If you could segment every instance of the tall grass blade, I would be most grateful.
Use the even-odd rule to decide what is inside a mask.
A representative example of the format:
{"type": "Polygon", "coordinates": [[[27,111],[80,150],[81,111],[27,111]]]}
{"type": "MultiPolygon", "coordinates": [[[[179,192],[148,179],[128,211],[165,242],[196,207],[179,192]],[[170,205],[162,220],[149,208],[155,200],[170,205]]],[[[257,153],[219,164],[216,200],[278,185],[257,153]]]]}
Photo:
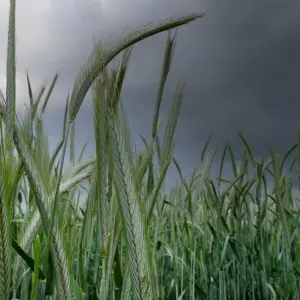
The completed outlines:
{"type": "Polygon", "coordinates": [[[7,144],[10,150],[13,144],[13,136],[15,123],[16,113],[16,68],[15,45],[15,22],[16,0],[10,0],[9,25],[8,33],[7,52],[7,69],[6,92],[6,112],[5,116],[6,122],[6,134],[7,144]]]}
{"type": "MultiPolygon", "coordinates": [[[[49,198],[49,190],[44,185],[38,170],[35,165],[33,161],[32,157],[22,136],[19,128],[15,126],[14,139],[15,143],[18,153],[21,158],[23,162],[26,173],[32,189],[34,192],[35,197],[44,226],[46,230],[49,230],[50,221],[51,217],[50,215],[49,198]]],[[[53,236],[51,236],[51,251],[54,263],[56,273],[57,281],[59,292],[60,297],[63,299],[71,300],[70,279],[69,269],[67,264],[66,257],[64,249],[62,242],[61,236],[56,225],[54,228],[53,236]]]]}
{"type": "Polygon", "coordinates": [[[144,227],[145,225],[140,205],[140,200],[136,190],[133,173],[133,165],[130,164],[132,155],[129,151],[129,147],[128,143],[124,141],[124,118],[122,117],[123,111],[119,109],[116,113],[114,120],[109,119],[110,141],[110,149],[112,157],[114,176],[114,181],[116,185],[119,202],[125,229],[126,237],[128,245],[129,261],[132,282],[134,293],[134,299],[152,299],[153,295],[153,290],[150,267],[148,259],[148,253],[149,249],[146,246],[146,231],[144,227]]]}

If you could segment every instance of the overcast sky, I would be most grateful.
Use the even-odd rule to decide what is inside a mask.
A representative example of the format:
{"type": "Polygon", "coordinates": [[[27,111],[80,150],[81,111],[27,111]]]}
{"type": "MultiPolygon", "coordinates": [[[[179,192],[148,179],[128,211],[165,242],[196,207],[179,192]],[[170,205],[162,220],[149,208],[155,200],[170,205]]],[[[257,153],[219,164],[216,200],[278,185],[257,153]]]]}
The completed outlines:
{"type": "MultiPolygon", "coordinates": [[[[93,46],[93,39],[115,35],[127,27],[132,27],[170,16],[193,12],[209,12],[206,16],[180,29],[171,73],[167,84],[166,93],[162,110],[161,120],[165,122],[178,79],[184,78],[187,84],[176,137],[177,141],[176,157],[187,175],[199,164],[200,151],[208,135],[212,132],[212,146],[222,149],[226,141],[230,141],[240,155],[241,147],[237,132],[242,131],[253,148],[257,157],[267,156],[269,146],[273,145],[277,151],[285,150],[295,142],[300,122],[300,0],[253,0],[249,1],[179,0],[29,0],[17,2],[16,24],[17,36],[17,84],[18,108],[23,107],[27,96],[26,81],[26,69],[28,71],[35,90],[46,80],[50,83],[55,73],[59,71],[59,79],[51,101],[47,117],[48,132],[53,145],[58,141],[61,135],[60,127],[61,115],[68,91],[71,91],[73,82],[79,68],[85,61],[93,46]]],[[[127,111],[133,137],[139,147],[138,134],[150,137],[151,123],[167,33],[163,33],[141,43],[134,48],[123,92],[123,96],[127,111]]],[[[93,154],[93,139],[91,98],[87,97],[77,123],[78,146],[89,142],[88,154],[93,154]]],[[[7,32],[9,1],[0,1],[0,88],[4,89],[5,85],[7,32]]]]}

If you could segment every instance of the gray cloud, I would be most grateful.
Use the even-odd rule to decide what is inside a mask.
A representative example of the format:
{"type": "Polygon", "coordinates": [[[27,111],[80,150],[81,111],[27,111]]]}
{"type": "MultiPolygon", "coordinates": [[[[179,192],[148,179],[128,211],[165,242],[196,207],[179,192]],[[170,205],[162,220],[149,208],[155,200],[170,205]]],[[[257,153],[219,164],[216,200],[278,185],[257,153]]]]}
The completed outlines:
{"type": "MultiPolygon", "coordinates": [[[[295,0],[282,1],[276,0],[259,1],[255,0],[246,2],[238,1],[155,0],[63,1],[45,1],[44,6],[35,0],[28,0],[26,4],[20,1],[17,8],[17,28],[19,101],[20,107],[25,100],[26,91],[25,70],[29,69],[35,88],[47,78],[49,82],[57,70],[60,76],[47,119],[51,139],[58,141],[60,136],[57,118],[61,115],[67,92],[71,90],[73,81],[79,68],[85,61],[93,46],[93,37],[104,37],[118,33],[121,29],[179,14],[195,11],[208,11],[208,15],[201,19],[180,29],[171,73],[167,84],[161,119],[165,122],[175,89],[179,78],[186,80],[187,86],[177,133],[177,145],[176,156],[188,174],[199,161],[200,150],[209,133],[213,133],[212,146],[222,148],[225,141],[231,141],[235,147],[240,158],[242,146],[236,131],[242,131],[248,139],[258,157],[267,156],[269,145],[273,144],[278,151],[286,149],[294,142],[299,128],[298,114],[300,94],[299,76],[300,56],[300,2],[295,0]]],[[[130,65],[124,88],[123,95],[134,139],[140,145],[137,137],[139,133],[149,136],[156,94],[163,56],[164,46],[167,37],[165,33],[149,39],[134,47],[130,65]]],[[[91,100],[88,96],[79,117],[77,127],[78,145],[88,142],[92,145],[93,141],[91,100]]],[[[6,35],[8,16],[8,5],[0,3],[0,31],[2,37],[6,35]]],[[[0,61],[0,79],[5,77],[5,59],[0,61]]],[[[5,57],[6,49],[6,40],[2,40],[0,47],[1,58],[5,57]]],[[[88,151],[92,154],[92,146],[88,151]]]]}

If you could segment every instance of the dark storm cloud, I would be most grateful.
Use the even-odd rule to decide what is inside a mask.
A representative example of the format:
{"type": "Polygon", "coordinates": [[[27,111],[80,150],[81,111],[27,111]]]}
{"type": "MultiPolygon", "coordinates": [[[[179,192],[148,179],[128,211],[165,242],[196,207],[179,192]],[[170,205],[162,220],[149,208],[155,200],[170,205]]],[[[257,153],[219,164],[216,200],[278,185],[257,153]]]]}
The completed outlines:
{"type": "MultiPolygon", "coordinates": [[[[52,101],[53,105],[48,113],[49,130],[52,137],[58,140],[60,136],[56,119],[61,115],[67,92],[71,90],[73,81],[79,68],[85,61],[93,46],[93,37],[101,38],[116,34],[126,27],[131,27],[181,13],[209,11],[205,17],[179,29],[178,40],[170,76],[167,83],[165,97],[160,119],[165,123],[178,79],[185,79],[187,85],[176,137],[177,141],[176,156],[186,172],[190,174],[195,166],[199,163],[200,151],[208,135],[212,132],[212,146],[222,149],[226,141],[231,141],[241,159],[242,145],[236,132],[242,131],[253,147],[258,157],[268,155],[268,148],[271,144],[279,151],[287,149],[295,140],[299,125],[298,117],[300,93],[299,77],[300,57],[300,2],[295,0],[236,1],[156,0],[110,0],[108,1],[65,1],[63,5],[61,1],[49,1],[49,8],[38,14],[36,20],[30,13],[29,4],[19,4],[20,34],[27,32],[28,36],[22,35],[19,42],[19,73],[25,79],[24,72],[28,68],[37,86],[47,77],[48,83],[57,70],[60,74],[56,92],[52,101]],[[29,34],[34,31],[35,36],[29,34]]],[[[156,94],[167,34],[164,33],[149,39],[134,47],[126,80],[124,86],[123,95],[134,139],[139,147],[138,133],[149,136],[156,94]]],[[[85,101],[77,123],[78,145],[93,141],[90,95],[85,101]]],[[[92,146],[87,152],[92,154],[92,146]]]]}
{"type": "MultiPolygon", "coordinates": [[[[294,141],[299,126],[298,117],[298,103],[300,96],[300,87],[298,82],[300,61],[299,55],[300,45],[299,31],[300,27],[300,2],[291,2],[267,1],[263,3],[256,1],[247,4],[229,1],[219,6],[212,6],[207,17],[193,24],[180,29],[178,43],[174,59],[172,76],[169,87],[174,90],[177,76],[184,77],[187,83],[187,88],[180,123],[178,138],[181,142],[178,146],[180,152],[190,154],[185,156],[192,160],[198,155],[201,144],[208,133],[212,132],[215,145],[222,145],[227,139],[237,145],[237,131],[241,131],[247,136],[258,156],[267,155],[268,148],[272,143],[279,152],[285,149],[294,141]],[[185,148],[180,151],[181,146],[185,148]]],[[[155,48],[162,50],[157,44],[159,39],[154,38],[152,44],[145,42],[139,48],[136,61],[131,64],[147,71],[149,66],[151,76],[145,74],[155,82],[154,77],[159,74],[159,65],[162,55],[153,55],[155,48]],[[147,56],[147,62],[141,62],[147,56]]],[[[150,101],[144,97],[143,102],[150,101]]]]}

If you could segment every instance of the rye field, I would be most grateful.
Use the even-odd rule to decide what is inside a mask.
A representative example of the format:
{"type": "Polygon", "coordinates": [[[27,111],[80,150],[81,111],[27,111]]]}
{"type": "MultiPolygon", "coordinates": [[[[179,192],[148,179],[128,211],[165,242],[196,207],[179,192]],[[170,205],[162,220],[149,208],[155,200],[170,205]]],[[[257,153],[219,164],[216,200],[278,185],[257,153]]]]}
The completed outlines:
{"type": "Polygon", "coordinates": [[[44,115],[59,76],[55,75],[51,84],[34,91],[27,75],[29,105],[23,117],[19,119],[16,109],[15,0],[10,0],[7,47],[6,91],[0,93],[1,114],[0,131],[0,300],[107,299],[111,300],[182,299],[237,300],[300,299],[300,253],[298,200],[292,178],[300,171],[300,139],[281,156],[271,149],[269,158],[257,159],[245,137],[240,133],[241,142],[244,146],[243,161],[238,161],[234,150],[229,143],[217,151],[208,151],[209,138],[201,151],[202,167],[189,178],[184,177],[180,165],[174,157],[176,127],[184,97],[185,83],[178,83],[167,120],[160,120],[160,108],[175,49],[178,29],[192,22],[200,22],[204,14],[197,13],[165,20],[139,27],[104,43],[98,42],[78,73],[70,94],[66,95],[64,117],[61,127],[61,141],[51,153],[44,121],[44,115]],[[165,49],[156,101],[153,105],[152,136],[142,138],[145,148],[139,152],[135,150],[122,98],[122,87],[131,55],[132,47],[139,42],[164,31],[167,32],[165,49]],[[95,137],[94,159],[83,159],[84,149],[75,152],[75,130],[76,118],[89,90],[92,90],[93,126],[89,134],[95,137]],[[181,180],[171,191],[165,188],[165,179],[170,166],[175,166],[181,180]],[[218,175],[212,176],[210,170],[217,154],[221,157],[218,175]],[[224,161],[230,161],[233,177],[225,178],[224,161]],[[117,56],[121,58],[116,67],[108,66],[117,56]],[[164,122],[164,131],[159,125],[164,122]]]}

